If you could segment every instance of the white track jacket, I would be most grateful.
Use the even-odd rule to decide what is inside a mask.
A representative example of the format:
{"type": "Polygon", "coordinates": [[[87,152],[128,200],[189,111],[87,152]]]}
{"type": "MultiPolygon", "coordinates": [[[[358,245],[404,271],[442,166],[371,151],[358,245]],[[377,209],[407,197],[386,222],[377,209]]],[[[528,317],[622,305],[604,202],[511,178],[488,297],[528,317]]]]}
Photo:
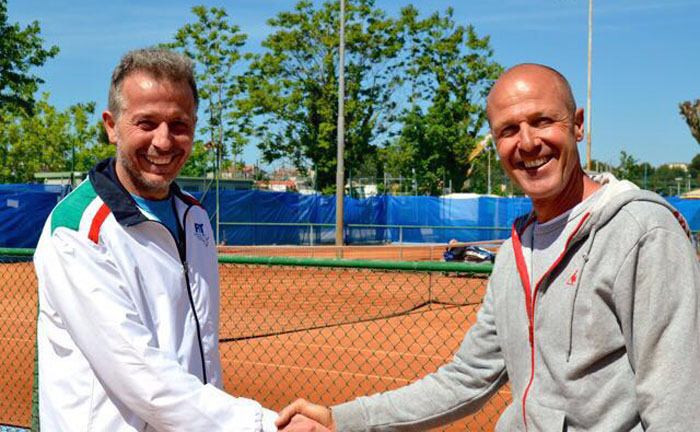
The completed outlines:
{"type": "Polygon", "coordinates": [[[113,160],[105,160],[92,169],[88,179],[57,205],[45,225],[35,255],[35,263],[39,284],[38,350],[40,423],[43,431],[267,431],[275,415],[252,400],[233,397],[222,391],[222,374],[218,345],[219,291],[215,241],[206,211],[174,184],[171,189],[179,226],[179,244],[165,226],[142,212],[116,178],[113,160]]]}

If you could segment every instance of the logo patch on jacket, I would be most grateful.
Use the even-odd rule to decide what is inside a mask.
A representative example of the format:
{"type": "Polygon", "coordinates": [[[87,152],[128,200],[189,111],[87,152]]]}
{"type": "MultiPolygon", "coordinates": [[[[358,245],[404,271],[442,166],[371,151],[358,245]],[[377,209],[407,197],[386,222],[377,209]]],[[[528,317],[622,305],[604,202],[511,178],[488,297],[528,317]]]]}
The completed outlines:
{"type": "Polygon", "coordinates": [[[566,285],[571,286],[575,286],[577,280],[577,276],[578,270],[575,270],[571,275],[568,280],[567,279],[566,285]]]}
{"type": "Polygon", "coordinates": [[[194,235],[208,247],[209,239],[210,238],[205,232],[204,228],[204,224],[198,223],[194,223],[194,231],[195,229],[194,235]]]}

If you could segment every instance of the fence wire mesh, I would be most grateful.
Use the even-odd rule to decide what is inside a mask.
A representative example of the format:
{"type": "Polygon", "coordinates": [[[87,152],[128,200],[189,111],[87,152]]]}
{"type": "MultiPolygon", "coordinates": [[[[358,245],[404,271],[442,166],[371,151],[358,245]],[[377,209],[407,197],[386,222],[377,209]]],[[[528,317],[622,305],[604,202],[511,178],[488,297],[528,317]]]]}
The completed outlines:
{"type": "Polygon", "coordinates": [[[31,420],[32,397],[37,308],[37,284],[30,251],[19,250],[13,254],[0,254],[0,387],[2,394],[0,401],[0,425],[29,427],[31,420]]]}
{"type": "MultiPolygon", "coordinates": [[[[433,371],[451,359],[476,316],[486,287],[489,266],[465,271],[463,266],[440,263],[404,263],[246,257],[220,257],[220,343],[225,388],[229,393],[258,400],[263,406],[278,410],[299,396],[326,405],[338,404],[356,397],[403,386],[433,371]]],[[[0,254],[0,286],[2,290],[0,324],[1,349],[0,364],[0,425],[30,427],[31,415],[37,305],[37,288],[31,255],[14,256],[0,254]]],[[[510,400],[509,388],[504,388],[477,414],[446,427],[441,430],[493,430],[500,413],[510,400]]]]}

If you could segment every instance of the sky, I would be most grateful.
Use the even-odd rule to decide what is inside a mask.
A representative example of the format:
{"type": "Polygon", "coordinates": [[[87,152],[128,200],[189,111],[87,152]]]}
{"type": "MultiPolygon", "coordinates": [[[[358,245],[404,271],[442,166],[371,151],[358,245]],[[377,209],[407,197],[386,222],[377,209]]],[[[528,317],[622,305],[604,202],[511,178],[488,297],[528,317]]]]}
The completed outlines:
{"type": "MultiPolygon", "coordinates": [[[[666,163],[689,162],[700,150],[679,112],[678,103],[700,98],[700,56],[698,52],[700,37],[700,0],[595,0],[593,18],[592,95],[591,116],[592,158],[615,165],[619,162],[621,150],[655,166],[666,163]]],[[[8,0],[9,21],[25,25],[35,20],[39,21],[46,44],[59,46],[60,53],[35,72],[46,81],[39,90],[50,93],[50,102],[62,110],[75,103],[95,101],[99,115],[106,106],[109,79],[122,54],[129,50],[169,41],[179,27],[194,20],[191,8],[195,5],[224,7],[232,20],[248,37],[246,51],[262,52],[261,43],[270,32],[266,20],[294,7],[294,0],[214,1],[152,0],[148,1],[42,0],[8,0]]],[[[425,16],[452,7],[456,23],[473,25],[480,36],[490,35],[495,60],[506,67],[525,62],[542,63],[556,68],[568,78],[579,106],[586,108],[588,37],[588,0],[462,0],[458,1],[432,0],[376,0],[376,5],[395,17],[401,7],[412,4],[425,16]]],[[[243,153],[244,161],[251,164],[260,157],[253,143],[243,153]]],[[[579,148],[582,160],[586,158],[585,139],[579,148]]]]}

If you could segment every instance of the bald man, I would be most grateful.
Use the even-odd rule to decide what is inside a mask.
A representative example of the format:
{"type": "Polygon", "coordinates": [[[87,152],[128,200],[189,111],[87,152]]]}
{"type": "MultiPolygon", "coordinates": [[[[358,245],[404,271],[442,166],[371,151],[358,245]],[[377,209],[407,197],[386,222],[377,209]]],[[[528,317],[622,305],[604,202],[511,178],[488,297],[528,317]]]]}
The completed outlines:
{"type": "Polygon", "coordinates": [[[700,273],[683,218],[662,198],[606,173],[590,179],[581,168],[577,144],[583,137],[584,109],[577,108],[568,82],[559,72],[543,65],[523,64],[506,71],[492,88],[486,105],[489,122],[504,171],[532,199],[533,211],[515,221],[511,237],[500,249],[476,323],[471,327],[452,362],[409,386],[328,408],[298,400],[281,412],[277,424],[289,431],[307,430],[372,431],[422,430],[446,424],[475,412],[504,384],[510,380],[513,399],[496,426],[496,431],[639,431],[643,430],[688,431],[700,428],[700,273]],[[298,412],[321,423],[312,427],[293,418],[298,412]]]}

